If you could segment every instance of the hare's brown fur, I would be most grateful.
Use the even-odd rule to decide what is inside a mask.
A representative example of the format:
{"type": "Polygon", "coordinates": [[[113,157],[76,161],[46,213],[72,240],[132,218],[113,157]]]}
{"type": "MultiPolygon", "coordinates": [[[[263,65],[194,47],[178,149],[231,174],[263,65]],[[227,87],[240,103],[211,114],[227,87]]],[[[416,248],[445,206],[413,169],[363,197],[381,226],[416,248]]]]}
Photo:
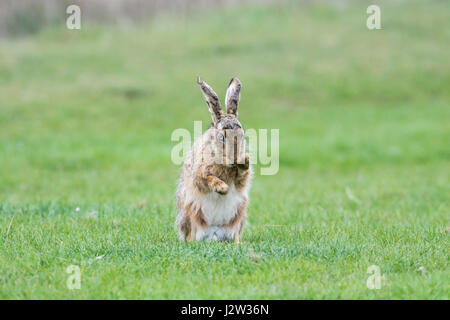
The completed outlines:
{"type": "Polygon", "coordinates": [[[219,100],[213,90],[199,78],[198,80],[211,113],[212,125],[203,135],[196,140],[183,165],[177,191],[177,204],[178,210],[177,225],[181,240],[233,240],[239,242],[245,220],[251,174],[248,155],[245,151],[245,139],[242,126],[237,118],[237,109],[239,100],[241,84],[237,78],[232,79],[228,88],[226,98],[227,114],[223,114],[219,100]]]}

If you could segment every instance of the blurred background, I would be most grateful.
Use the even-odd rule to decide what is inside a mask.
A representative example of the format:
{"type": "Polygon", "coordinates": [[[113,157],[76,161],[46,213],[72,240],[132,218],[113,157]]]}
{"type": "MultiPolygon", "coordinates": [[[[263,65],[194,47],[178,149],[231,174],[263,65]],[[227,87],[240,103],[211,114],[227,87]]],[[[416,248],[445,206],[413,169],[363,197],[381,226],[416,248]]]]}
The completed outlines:
{"type": "Polygon", "coordinates": [[[243,82],[240,116],[245,128],[280,129],[280,175],[294,184],[293,176],[301,177],[308,173],[320,179],[349,171],[356,172],[371,167],[408,175],[412,168],[424,164],[432,171],[440,171],[449,157],[448,142],[448,124],[450,87],[449,1],[224,1],[188,0],[167,1],[117,0],[77,1],[37,0],[0,0],[0,195],[2,200],[16,201],[53,200],[130,201],[159,196],[170,204],[179,168],[170,162],[170,152],[175,143],[170,140],[171,132],[178,127],[193,130],[193,120],[209,121],[209,115],[195,79],[200,74],[223,99],[227,83],[232,76],[238,76],[243,82]],[[366,7],[373,2],[381,7],[381,30],[368,30],[366,7]],[[68,30],[66,9],[72,3],[81,7],[81,30],[68,30]]]}
{"type": "Polygon", "coordinates": [[[239,5],[248,4],[275,3],[280,1],[270,0],[190,0],[175,0],[171,1],[159,0],[152,0],[148,1],[140,0],[97,0],[93,1],[85,0],[20,0],[16,1],[12,0],[3,0],[0,4],[0,32],[4,35],[10,35],[31,34],[36,33],[43,28],[49,25],[64,22],[66,18],[60,13],[65,13],[67,7],[72,4],[78,5],[82,9],[84,22],[99,24],[108,23],[123,26],[135,25],[138,23],[147,21],[156,15],[166,12],[173,12],[181,15],[185,15],[194,10],[202,8],[224,8],[239,5]]]}

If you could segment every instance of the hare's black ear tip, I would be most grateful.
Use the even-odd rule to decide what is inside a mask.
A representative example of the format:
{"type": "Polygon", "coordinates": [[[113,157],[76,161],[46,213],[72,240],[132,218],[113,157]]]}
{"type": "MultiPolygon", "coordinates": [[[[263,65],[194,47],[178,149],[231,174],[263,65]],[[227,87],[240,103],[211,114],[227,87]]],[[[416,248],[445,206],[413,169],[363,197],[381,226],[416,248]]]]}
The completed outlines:
{"type": "Polygon", "coordinates": [[[203,81],[200,76],[197,76],[197,82],[198,84],[202,84],[203,81]]]}
{"type": "Polygon", "coordinates": [[[240,80],[236,77],[232,77],[230,81],[229,86],[234,82],[238,85],[242,84],[241,83],[240,80]]]}

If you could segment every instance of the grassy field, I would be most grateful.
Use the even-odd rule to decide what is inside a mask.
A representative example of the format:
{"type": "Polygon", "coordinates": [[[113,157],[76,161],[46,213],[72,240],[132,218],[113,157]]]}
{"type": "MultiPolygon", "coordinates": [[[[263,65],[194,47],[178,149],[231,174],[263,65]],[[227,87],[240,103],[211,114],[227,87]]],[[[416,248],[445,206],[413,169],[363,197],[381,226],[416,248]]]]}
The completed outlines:
{"type": "Polygon", "coordinates": [[[394,2],[384,0],[381,4],[383,29],[370,31],[366,28],[366,3],[267,7],[198,12],[182,17],[162,14],[144,26],[128,29],[84,24],[81,31],[68,31],[63,24],[49,27],[37,35],[0,41],[0,299],[57,299],[145,298],[352,299],[448,299],[450,290],[449,243],[450,148],[450,34],[448,1],[394,2]],[[245,128],[280,129],[280,171],[274,176],[261,176],[256,166],[242,246],[224,243],[179,243],[174,226],[175,216],[174,195],[180,167],[171,163],[171,132],[178,127],[193,130],[193,120],[211,121],[195,78],[199,74],[223,97],[230,77],[238,76],[243,83],[239,117],[245,128]],[[367,289],[368,266],[378,265],[385,279],[380,290],[367,289]],[[81,270],[81,290],[68,290],[66,285],[68,265],[78,265],[81,270]]]}

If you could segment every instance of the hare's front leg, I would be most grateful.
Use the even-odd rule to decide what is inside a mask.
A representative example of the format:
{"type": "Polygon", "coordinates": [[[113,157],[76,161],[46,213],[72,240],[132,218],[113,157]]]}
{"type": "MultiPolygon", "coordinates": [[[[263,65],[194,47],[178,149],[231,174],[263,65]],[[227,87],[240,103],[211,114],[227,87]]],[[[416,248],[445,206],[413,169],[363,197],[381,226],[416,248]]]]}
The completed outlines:
{"type": "Polygon", "coordinates": [[[244,163],[238,163],[237,166],[239,170],[239,174],[240,172],[241,174],[248,170],[250,165],[249,160],[249,155],[247,154],[245,154],[244,163]]]}
{"type": "Polygon", "coordinates": [[[242,164],[237,164],[238,172],[235,183],[237,188],[240,188],[246,186],[249,180],[250,176],[250,172],[249,167],[250,169],[249,157],[247,153],[245,156],[245,162],[242,164]]]}
{"type": "Polygon", "coordinates": [[[211,190],[223,195],[227,194],[229,190],[229,187],[224,181],[217,177],[212,175],[208,175],[207,178],[207,182],[208,186],[211,190]]]}

